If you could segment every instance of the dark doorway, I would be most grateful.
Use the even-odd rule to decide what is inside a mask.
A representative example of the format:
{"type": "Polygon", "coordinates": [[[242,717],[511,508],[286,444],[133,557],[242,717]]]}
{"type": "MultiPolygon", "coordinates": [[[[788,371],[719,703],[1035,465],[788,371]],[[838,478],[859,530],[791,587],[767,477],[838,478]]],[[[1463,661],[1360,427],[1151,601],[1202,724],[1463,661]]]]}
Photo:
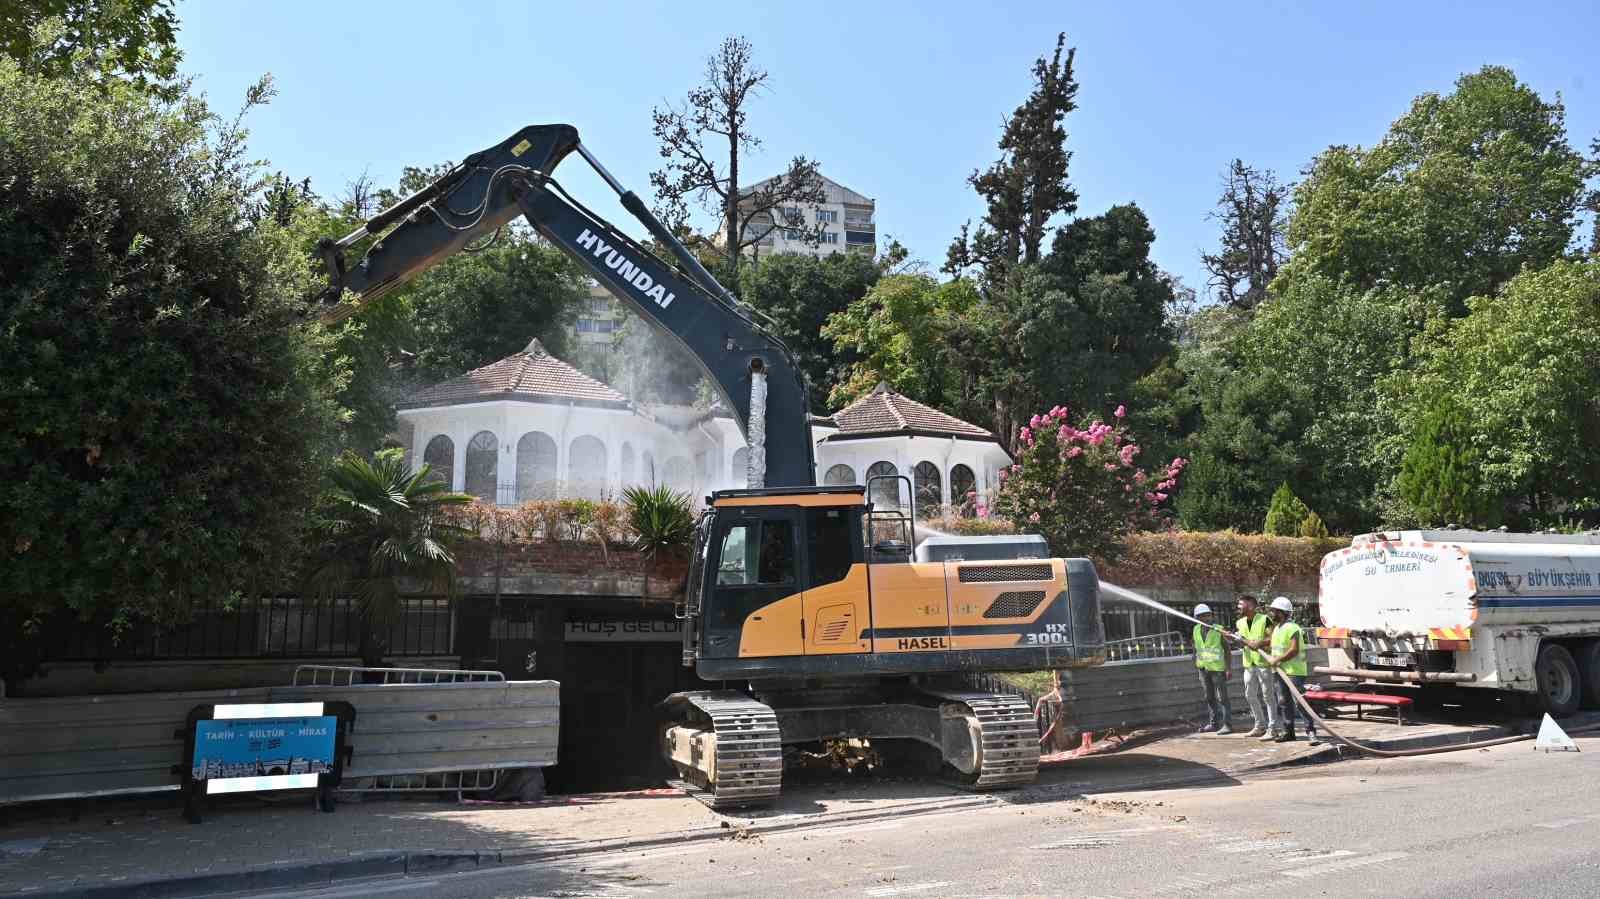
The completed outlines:
{"type": "MultiPolygon", "coordinates": [[[[645,640],[614,639],[586,639],[568,623],[561,677],[561,733],[559,763],[547,772],[551,792],[581,792],[641,789],[662,786],[673,776],[659,749],[660,702],[672,692],[704,688],[690,669],[683,667],[681,644],[658,633],[645,640]]],[[[639,619],[620,617],[607,621],[626,625],[639,619]]],[[[596,619],[586,615],[583,620],[592,626],[596,619]]]]}

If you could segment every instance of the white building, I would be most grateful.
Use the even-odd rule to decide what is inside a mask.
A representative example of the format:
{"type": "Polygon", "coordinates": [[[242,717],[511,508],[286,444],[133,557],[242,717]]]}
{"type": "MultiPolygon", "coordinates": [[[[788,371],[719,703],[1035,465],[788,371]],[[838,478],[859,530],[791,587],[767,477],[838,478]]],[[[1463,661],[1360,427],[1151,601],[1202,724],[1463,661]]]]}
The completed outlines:
{"type": "MultiPolygon", "coordinates": [[[[746,251],[758,255],[777,253],[798,253],[821,257],[838,252],[860,252],[876,255],[875,201],[820,175],[825,200],[820,204],[802,203],[783,206],[773,212],[753,215],[743,226],[746,236],[767,235],[746,251]],[[815,246],[806,240],[819,226],[821,239],[815,246]]],[[[774,179],[767,179],[748,188],[747,193],[757,190],[774,179]]]]}
{"type": "MultiPolygon", "coordinates": [[[[521,353],[413,393],[398,409],[402,434],[409,428],[411,459],[421,459],[448,478],[452,488],[503,505],[556,497],[616,497],[625,486],[663,483],[699,499],[712,491],[745,486],[748,451],[731,415],[686,407],[641,405],[551,355],[535,340],[521,353]]],[[[983,497],[998,486],[998,470],[1011,461],[990,432],[880,387],[828,418],[812,417],[818,484],[850,484],[881,475],[903,475],[914,481],[919,510],[962,504],[969,492],[983,497]]],[[[906,492],[889,481],[874,483],[874,501],[891,505],[906,492]]]]}

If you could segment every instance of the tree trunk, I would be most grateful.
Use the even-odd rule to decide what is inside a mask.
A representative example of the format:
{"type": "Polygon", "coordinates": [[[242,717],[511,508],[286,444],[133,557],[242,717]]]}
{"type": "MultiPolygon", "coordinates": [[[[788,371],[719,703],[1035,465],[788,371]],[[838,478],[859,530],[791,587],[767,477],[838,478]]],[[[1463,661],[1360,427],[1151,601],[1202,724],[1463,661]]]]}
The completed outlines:
{"type": "MultiPolygon", "coordinates": [[[[739,215],[738,129],[729,127],[729,178],[725,202],[727,210],[726,224],[727,230],[727,245],[730,256],[730,270],[734,289],[738,290],[738,274],[740,251],[739,215]]],[[[729,110],[730,125],[738,110],[729,110]]]]}

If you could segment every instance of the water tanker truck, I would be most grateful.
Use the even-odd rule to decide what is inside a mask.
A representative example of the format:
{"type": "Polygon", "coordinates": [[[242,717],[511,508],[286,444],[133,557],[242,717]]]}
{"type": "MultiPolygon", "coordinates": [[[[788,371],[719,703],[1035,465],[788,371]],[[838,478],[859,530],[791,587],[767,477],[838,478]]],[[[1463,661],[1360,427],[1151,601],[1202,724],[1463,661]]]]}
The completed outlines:
{"type": "Polygon", "coordinates": [[[1320,570],[1321,644],[1343,649],[1350,664],[1317,669],[1321,672],[1383,682],[1496,691],[1560,718],[1583,706],[1600,706],[1600,535],[1565,535],[1443,530],[1414,530],[1358,535],[1349,547],[1325,555],[1320,570]]]}

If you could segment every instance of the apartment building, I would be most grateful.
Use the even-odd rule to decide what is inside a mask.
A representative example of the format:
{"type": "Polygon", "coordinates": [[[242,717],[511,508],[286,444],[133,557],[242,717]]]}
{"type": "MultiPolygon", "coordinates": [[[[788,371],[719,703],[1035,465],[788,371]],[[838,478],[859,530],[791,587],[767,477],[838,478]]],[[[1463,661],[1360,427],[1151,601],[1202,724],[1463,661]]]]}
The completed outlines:
{"type": "MultiPolygon", "coordinates": [[[[819,176],[823,185],[824,201],[819,204],[793,204],[776,210],[776,227],[773,215],[766,213],[757,214],[744,224],[747,235],[765,234],[764,238],[745,251],[757,255],[776,253],[801,253],[820,257],[839,252],[859,252],[876,255],[875,201],[823,176],[819,176]],[[813,245],[807,239],[820,226],[820,241],[813,245]]],[[[769,182],[763,180],[748,189],[754,191],[769,182]]]]}
{"type": "Polygon", "coordinates": [[[608,290],[597,283],[592,282],[579,310],[574,326],[575,335],[580,345],[595,344],[609,346],[614,331],[621,327],[620,314],[614,297],[608,290]]]}

